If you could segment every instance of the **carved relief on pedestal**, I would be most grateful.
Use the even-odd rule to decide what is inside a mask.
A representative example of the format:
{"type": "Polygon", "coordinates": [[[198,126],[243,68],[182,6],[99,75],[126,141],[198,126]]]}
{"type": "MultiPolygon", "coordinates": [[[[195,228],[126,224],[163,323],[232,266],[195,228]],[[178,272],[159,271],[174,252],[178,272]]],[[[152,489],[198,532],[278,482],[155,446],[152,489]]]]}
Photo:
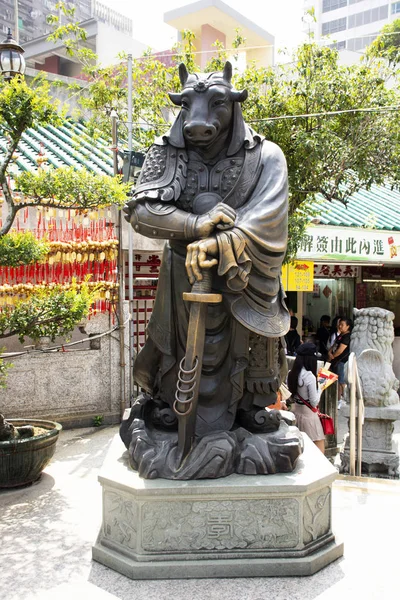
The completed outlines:
{"type": "Polygon", "coordinates": [[[151,552],[204,551],[242,549],[251,550],[275,548],[295,548],[299,543],[299,505],[296,499],[276,499],[267,501],[224,501],[163,503],[159,502],[148,503],[143,508],[142,533],[142,543],[144,550],[151,552]]]}
{"type": "Polygon", "coordinates": [[[355,323],[351,336],[351,351],[356,354],[363,392],[365,406],[390,406],[399,402],[399,397],[397,391],[399,387],[399,382],[395,376],[392,366],[393,360],[393,352],[392,345],[394,337],[394,329],[393,325],[394,313],[380,308],[367,308],[359,310],[354,308],[355,323]]]}
{"type": "Polygon", "coordinates": [[[137,505],[126,497],[117,493],[109,491],[105,491],[104,496],[104,537],[113,542],[132,549],[136,549],[137,539],[138,509],[137,505]]]}
{"type": "Polygon", "coordinates": [[[367,420],[363,428],[363,449],[367,450],[392,451],[392,435],[394,428],[393,423],[389,421],[377,421],[367,420]]]}
{"type": "Polygon", "coordinates": [[[303,518],[304,532],[304,543],[307,544],[325,535],[330,531],[331,525],[331,495],[330,488],[327,487],[312,494],[306,497],[304,501],[304,514],[303,518]]]}

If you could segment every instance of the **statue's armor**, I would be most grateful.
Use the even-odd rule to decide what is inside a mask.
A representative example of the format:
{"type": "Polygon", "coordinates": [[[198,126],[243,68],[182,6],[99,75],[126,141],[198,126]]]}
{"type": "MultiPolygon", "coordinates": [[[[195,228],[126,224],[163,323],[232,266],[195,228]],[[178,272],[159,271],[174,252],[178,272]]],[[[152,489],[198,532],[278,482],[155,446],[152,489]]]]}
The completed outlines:
{"type": "Polygon", "coordinates": [[[241,149],[235,156],[229,157],[223,156],[213,164],[205,165],[195,153],[188,154],[184,149],[178,149],[168,144],[163,145],[153,144],[148,153],[132,201],[128,204],[131,211],[130,221],[135,230],[144,235],[155,238],[194,240],[195,215],[207,213],[215,204],[222,201],[236,209],[243,205],[251,194],[258,180],[261,169],[261,143],[248,150],[241,149]],[[201,195],[212,193],[212,198],[206,200],[201,195]],[[171,203],[166,207],[161,205],[166,202],[171,203]]]}
{"type": "Polygon", "coordinates": [[[177,202],[177,206],[189,212],[193,212],[197,214],[207,212],[211,207],[206,205],[204,210],[201,209],[201,205],[196,205],[196,199],[198,195],[207,192],[211,192],[219,196],[222,201],[231,193],[241,173],[244,163],[243,150],[239,156],[228,158],[224,157],[214,165],[206,165],[195,157],[189,156],[189,160],[187,173],[186,186],[177,202]]]}

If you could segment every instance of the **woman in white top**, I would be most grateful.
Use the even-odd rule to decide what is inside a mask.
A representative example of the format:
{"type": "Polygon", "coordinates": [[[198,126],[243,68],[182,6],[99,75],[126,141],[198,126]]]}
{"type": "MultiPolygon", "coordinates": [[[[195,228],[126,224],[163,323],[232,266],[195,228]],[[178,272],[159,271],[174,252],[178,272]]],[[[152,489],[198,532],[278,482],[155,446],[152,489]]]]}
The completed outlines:
{"type": "Polygon", "coordinates": [[[313,412],[310,407],[303,402],[304,399],[314,408],[318,406],[322,389],[318,389],[317,378],[317,358],[316,354],[317,350],[315,344],[309,343],[304,343],[297,348],[297,355],[290,372],[288,376],[288,387],[292,395],[295,402],[291,408],[295,414],[296,418],[296,424],[300,431],[305,432],[319,449],[324,453],[325,447],[325,437],[321,423],[317,412],[313,412]]]}

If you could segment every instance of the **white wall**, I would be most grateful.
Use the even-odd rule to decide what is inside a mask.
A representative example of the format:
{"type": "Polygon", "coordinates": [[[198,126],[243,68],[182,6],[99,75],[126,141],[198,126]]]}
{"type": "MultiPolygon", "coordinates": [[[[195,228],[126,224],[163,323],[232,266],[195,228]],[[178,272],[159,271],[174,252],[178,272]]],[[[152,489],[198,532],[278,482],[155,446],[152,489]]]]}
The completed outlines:
{"type": "Polygon", "coordinates": [[[104,23],[98,22],[98,32],[96,42],[96,51],[98,55],[100,64],[104,65],[115,64],[119,62],[117,55],[122,52],[131,53],[135,57],[139,57],[147,49],[146,45],[134,39],[128,35],[104,23]]]}
{"type": "MultiPolygon", "coordinates": [[[[312,5],[315,9],[315,15],[318,22],[310,27],[314,31],[316,40],[324,39],[329,43],[345,41],[355,38],[360,38],[374,34],[380,31],[384,25],[392,21],[400,16],[399,14],[391,14],[391,5],[396,0],[363,0],[354,4],[348,4],[344,7],[323,13],[322,10],[323,0],[304,0],[304,5],[305,9],[310,8],[312,5]],[[351,15],[357,14],[380,6],[388,6],[388,16],[386,19],[377,21],[359,26],[346,29],[342,31],[333,33],[328,37],[322,35],[322,24],[345,17],[348,19],[351,15]]],[[[363,49],[355,52],[348,50],[340,50],[340,61],[344,64],[353,64],[359,61],[363,49]]]]}

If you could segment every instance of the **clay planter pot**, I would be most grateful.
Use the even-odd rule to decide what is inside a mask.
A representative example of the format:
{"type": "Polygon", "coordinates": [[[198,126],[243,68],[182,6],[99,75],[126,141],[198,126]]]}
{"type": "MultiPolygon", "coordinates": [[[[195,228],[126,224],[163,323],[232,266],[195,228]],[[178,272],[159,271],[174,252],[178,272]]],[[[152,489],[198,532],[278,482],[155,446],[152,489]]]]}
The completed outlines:
{"type": "Polygon", "coordinates": [[[0,441],[0,488],[12,488],[28,484],[37,480],[40,476],[43,470],[50,461],[55,451],[57,440],[62,427],[59,423],[44,420],[34,419],[9,419],[7,420],[15,426],[30,425],[48,430],[46,432],[36,436],[28,438],[5,441],[0,441]]]}

